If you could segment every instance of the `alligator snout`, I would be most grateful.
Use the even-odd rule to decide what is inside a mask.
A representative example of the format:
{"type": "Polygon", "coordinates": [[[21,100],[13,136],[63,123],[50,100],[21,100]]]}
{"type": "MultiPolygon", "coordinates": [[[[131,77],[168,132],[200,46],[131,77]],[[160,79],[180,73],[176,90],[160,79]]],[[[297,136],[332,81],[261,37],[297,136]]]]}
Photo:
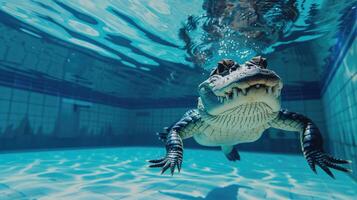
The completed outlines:
{"type": "Polygon", "coordinates": [[[257,72],[263,74],[268,75],[275,74],[276,75],[273,71],[266,69],[259,69],[259,72],[257,72]]]}
{"type": "MultiPolygon", "coordinates": [[[[241,72],[239,72],[237,73],[241,76],[254,76],[258,75],[267,76],[274,76],[278,78],[279,78],[275,72],[271,70],[267,69],[260,68],[258,67],[254,67],[253,69],[249,67],[247,67],[247,69],[241,72]]],[[[233,76],[235,75],[233,74],[232,74],[233,76]]]]}
{"type": "Polygon", "coordinates": [[[263,86],[268,88],[272,87],[280,90],[282,87],[282,83],[279,76],[274,72],[270,70],[266,69],[256,68],[252,69],[246,68],[245,70],[237,71],[233,72],[217,81],[212,89],[216,96],[224,96],[235,88],[239,89],[244,91],[244,90],[253,86],[263,86]]]}

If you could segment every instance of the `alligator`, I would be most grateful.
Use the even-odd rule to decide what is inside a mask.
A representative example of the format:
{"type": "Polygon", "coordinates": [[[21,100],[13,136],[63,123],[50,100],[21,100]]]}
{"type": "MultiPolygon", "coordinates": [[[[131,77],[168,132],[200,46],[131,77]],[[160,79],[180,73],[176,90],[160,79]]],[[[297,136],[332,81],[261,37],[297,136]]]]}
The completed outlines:
{"type": "Polygon", "coordinates": [[[300,132],[300,141],[303,154],[312,171],[316,173],[316,165],[326,172],[330,177],[335,178],[330,168],[349,173],[352,171],[339,165],[351,163],[351,161],[333,157],[324,151],[323,144],[323,138],[318,128],[313,121],[304,115],[289,111],[281,108],[281,91],[283,87],[283,83],[280,77],[273,71],[267,68],[267,60],[261,56],[257,56],[241,65],[229,59],[224,59],[219,62],[216,67],[211,73],[208,79],[202,82],[198,87],[198,91],[199,95],[197,109],[192,109],[186,112],[182,118],[171,126],[164,128],[164,132],[158,133],[159,139],[165,142],[166,150],[166,155],[160,159],[150,160],[150,167],[157,168],[161,168],[161,175],[170,168],[172,176],[176,169],[180,172],[183,160],[183,140],[192,137],[201,145],[208,146],[219,146],[229,161],[235,161],[240,160],[240,156],[235,144],[254,142],[260,138],[265,130],[271,127],[288,131],[300,132]]]}

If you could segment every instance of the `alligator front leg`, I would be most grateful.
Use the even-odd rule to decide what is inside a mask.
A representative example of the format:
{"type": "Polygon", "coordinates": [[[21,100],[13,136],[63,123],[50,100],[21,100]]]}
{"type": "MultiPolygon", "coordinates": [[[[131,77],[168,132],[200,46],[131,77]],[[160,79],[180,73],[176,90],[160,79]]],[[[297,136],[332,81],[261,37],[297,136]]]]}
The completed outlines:
{"type": "Polygon", "coordinates": [[[272,127],[289,131],[296,131],[300,132],[300,140],[303,153],[311,169],[316,173],[315,165],[317,165],[323,169],[330,177],[335,178],[329,168],[332,168],[340,171],[347,172],[352,172],[349,169],[342,167],[336,164],[344,164],[351,163],[351,161],[339,159],[327,154],[323,149],[323,140],[319,130],[317,126],[308,118],[300,114],[295,113],[284,110],[285,111],[280,111],[276,119],[273,120],[270,124],[272,127]]]}
{"type": "Polygon", "coordinates": [[[162,167],[161,174],[163,174],[170,167],[172,176],[174,172],[177,165],[178,172],[179,171],[180,171],[182,163],[183,155],[183,143],[181,138],[177,132],[177,131],[173,129],[168,135],[166,145],[166,156],[160,159],[156,160],[152,160],[148,161],[153,164],[148,167],[162,167]]]}
{"type": "Polygon", "coordinates": [[[183,158],[183,144],[182,139],[192,137],[195,128],[195,124],[200,120],[200,116],[197,110],[191,110],[186,112],[184,116],[176,123],[172,127],[166,128],[164,133],[158,133],[159,139],[166,142],[166,154],[163,158],[155,160],[149,160],[150,163],[153,163],[148,167],[162,167],[161,174],[163,174],[169,167],[171,170],[171,174],[172,176],[177,166],[178,171],[180,172],[182,164],[183,158]]]}

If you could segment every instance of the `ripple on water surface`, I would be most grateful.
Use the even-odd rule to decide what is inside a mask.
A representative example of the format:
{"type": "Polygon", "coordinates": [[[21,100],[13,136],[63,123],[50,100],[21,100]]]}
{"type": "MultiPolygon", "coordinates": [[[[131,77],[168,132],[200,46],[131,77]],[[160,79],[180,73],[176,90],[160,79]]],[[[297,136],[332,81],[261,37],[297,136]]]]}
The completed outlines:
{"type": "Polygon", "coordinates": [[[0,154],[0,195],[2,200],[31,199],[162,199],[193,199],[197,200],[204,199],[260,199],[264,198],[273,199],[354,199],[357,195],[357,184],[345,174],[336,172],[336,181],[319,171],[319,175],[314,175],[308,167],[302,156],[250,153],[241,153],[242,161],[233,163],[226,160],[222,153],[217,151],[193,150],[186,150],[182,172],[172,177],[168,175],[160,175],[159,169],[149,169],[145,160],[156,158],[164,152],[162,148],[136,148],[97,149],[58,151],[0,154]]]}

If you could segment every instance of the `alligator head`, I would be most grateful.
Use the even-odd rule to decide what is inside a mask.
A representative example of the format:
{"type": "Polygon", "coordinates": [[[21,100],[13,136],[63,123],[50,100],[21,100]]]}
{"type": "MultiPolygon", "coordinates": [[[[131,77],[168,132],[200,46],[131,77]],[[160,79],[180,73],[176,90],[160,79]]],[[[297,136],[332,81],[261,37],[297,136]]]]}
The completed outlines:
{"type": "Polygon", "coordinates": [[[213,70],[209,78],[200,84],[198,88],[200,97],[199,100],[199,108],[204,110],[211,115],[220,115],[227,111],[246,104],[257,103],[261,103],[269,108],[271,111],[276,112],[280,109],[280,94],[283,84],[279,76],[274,71],[267,69],[267,63],[265,58],[258,56],[245,63],[240,65],[231,60],[223,60],[219,62],[217,68],[213,70]]]}

